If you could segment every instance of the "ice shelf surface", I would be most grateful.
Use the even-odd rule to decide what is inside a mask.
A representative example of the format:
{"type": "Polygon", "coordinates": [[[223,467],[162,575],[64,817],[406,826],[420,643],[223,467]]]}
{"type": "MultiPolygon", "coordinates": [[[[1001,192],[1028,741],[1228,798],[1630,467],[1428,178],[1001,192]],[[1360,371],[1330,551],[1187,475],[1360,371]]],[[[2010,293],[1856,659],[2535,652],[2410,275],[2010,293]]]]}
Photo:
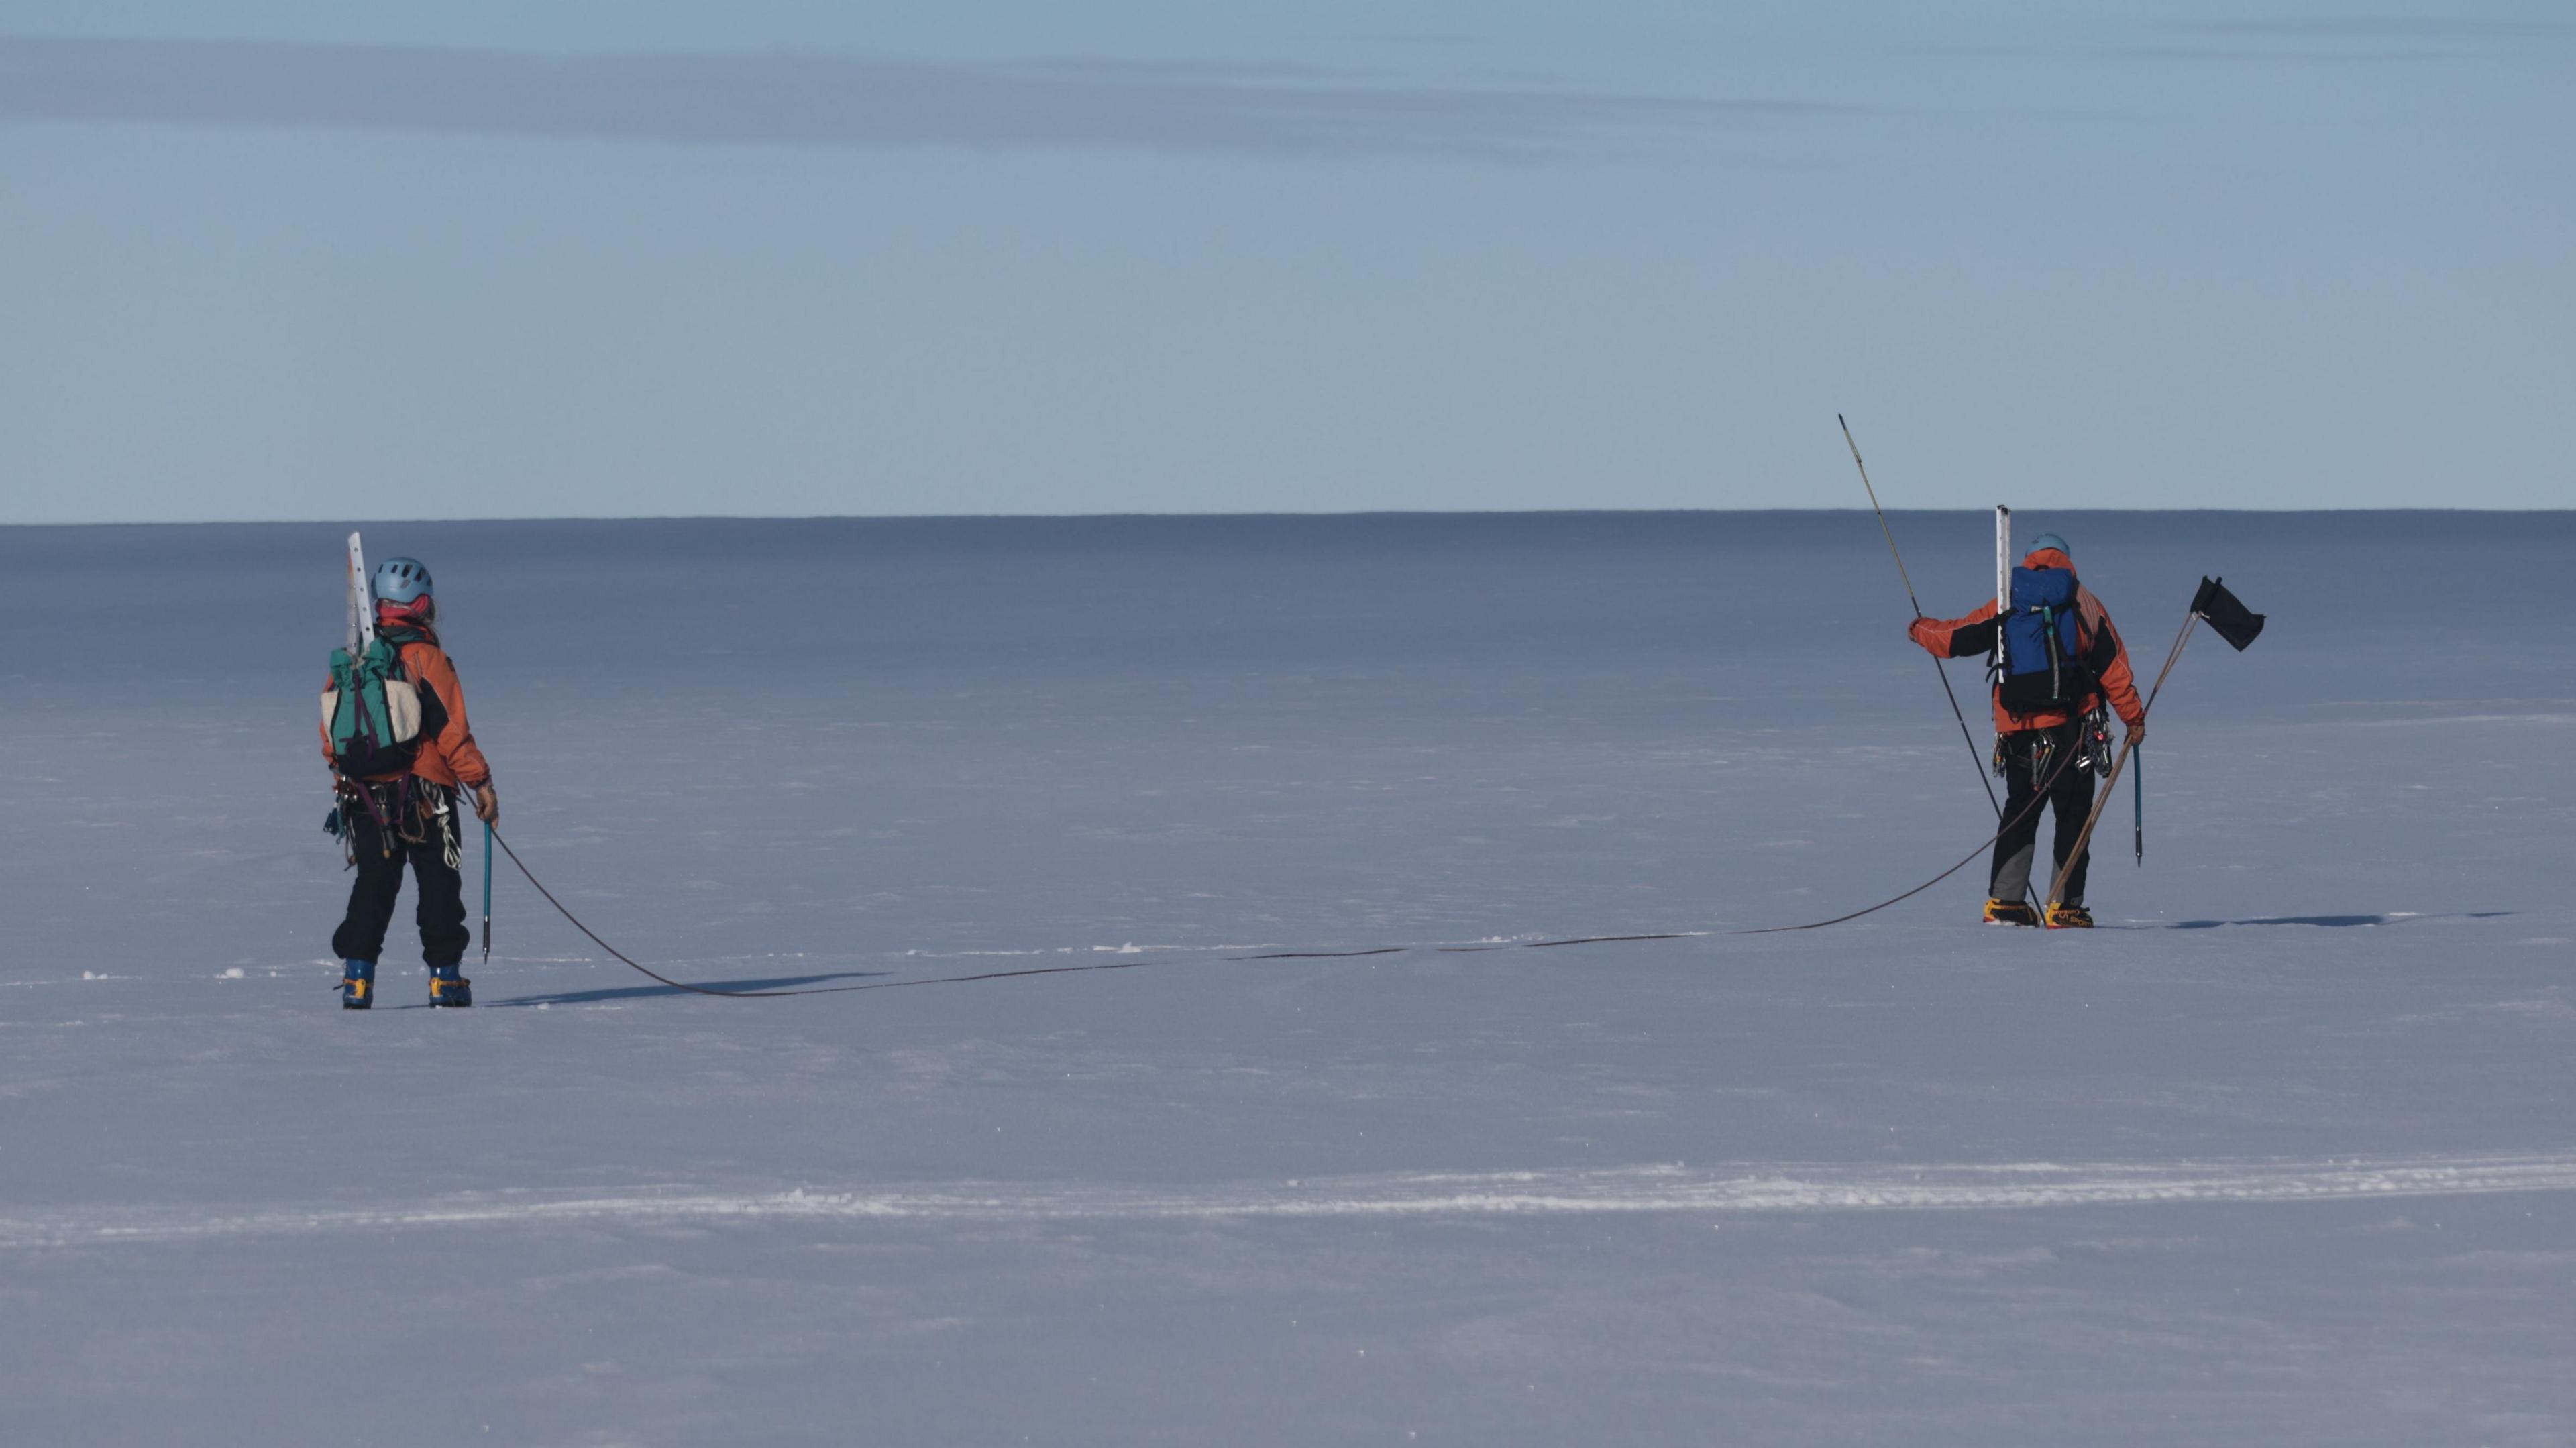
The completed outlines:
{"type": "MultiPolygon", "coordinates": [[[[2097,841],[2091,934],[1980,928],[1983,864],[1880,915],[1814,933],[1518,948],[1563,936],[1721,931],[1836,915],[1927,879],[1989,831],[1988,805],[1867,514],[375,525],[368,551],[425,558],[521,854],[601,934],[669,975],[733,988],[876,984],[1078,963],[1135,968],[747,1002],[679,996],[603,957],[502,866],[495,949],[470,1012],[429,1011],[406,904],[369,1015],[336,1008],[328,938],[344,891],[313,722],[341,611],[340,528],[0,529],[0,1442],[39,1444],[2576,1443],[2576,763],[2576,520],[2567,515],[2050,515],[2020,521],[2063,533],[2151,677],[2206,572],[2272,620],[2251,652],[2196,638],[2153,717],[2141,870],[2124,782],[2097,841]]],[[[1925,606],[1963,614],[1992,588],[1983,517],[1895,516],[1925,606]]],[[[1975,664],[1949,669],[1985,745],[1975,664]]]]}

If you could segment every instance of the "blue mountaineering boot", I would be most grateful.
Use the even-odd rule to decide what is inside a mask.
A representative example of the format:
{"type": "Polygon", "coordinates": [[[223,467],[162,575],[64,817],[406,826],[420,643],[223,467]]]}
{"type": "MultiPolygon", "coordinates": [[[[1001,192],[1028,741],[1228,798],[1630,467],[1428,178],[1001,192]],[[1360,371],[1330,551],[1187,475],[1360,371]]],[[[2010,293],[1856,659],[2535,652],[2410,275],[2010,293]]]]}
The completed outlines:
{"type": "Polygon", "coordinates": [[[343,961],[344,967],[342,1004],[344,1009],[363,1010],[372,1006],[375,963],[352,959],[343,961]]]}
{"type": "Polygon", "coordinates": [[[470,981],[461,976],[459,965],[451,965],[431,967],[429,983],[429,1004],[434,1007],[468,1007],[472,1005],[470,981]]]}

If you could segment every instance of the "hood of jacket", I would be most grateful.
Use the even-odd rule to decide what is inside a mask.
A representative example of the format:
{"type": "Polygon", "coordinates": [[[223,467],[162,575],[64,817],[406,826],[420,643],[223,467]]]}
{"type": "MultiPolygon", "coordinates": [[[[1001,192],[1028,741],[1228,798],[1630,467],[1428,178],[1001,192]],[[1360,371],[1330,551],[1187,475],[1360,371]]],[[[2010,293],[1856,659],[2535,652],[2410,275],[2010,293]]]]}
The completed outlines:
{"type": "Polygon", "coordinates": [[[376,634],[397,647],[412,642],[439,643],[435,628],[435,609],[425,594],[422,599],[406,605],[380,601],[376,605],[376,634]]]}

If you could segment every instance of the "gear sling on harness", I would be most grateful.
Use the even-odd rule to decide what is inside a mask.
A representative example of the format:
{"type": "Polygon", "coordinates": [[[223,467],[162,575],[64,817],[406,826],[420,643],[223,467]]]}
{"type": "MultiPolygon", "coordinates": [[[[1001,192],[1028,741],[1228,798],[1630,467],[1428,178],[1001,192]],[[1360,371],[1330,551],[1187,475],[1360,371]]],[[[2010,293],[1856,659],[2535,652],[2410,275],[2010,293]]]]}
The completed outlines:
{"type": "Polygon", "coordinates": [[[2010,578],[2010,607],[2000,622],[2002,642],[1997,683],[1999,701],[2006,711],[2019,715],[2072,710],[2093,687],[2091,671],[2082,664],[2079,636],[2076,579],[2070,569],[2015,567],[2010,578]]]}

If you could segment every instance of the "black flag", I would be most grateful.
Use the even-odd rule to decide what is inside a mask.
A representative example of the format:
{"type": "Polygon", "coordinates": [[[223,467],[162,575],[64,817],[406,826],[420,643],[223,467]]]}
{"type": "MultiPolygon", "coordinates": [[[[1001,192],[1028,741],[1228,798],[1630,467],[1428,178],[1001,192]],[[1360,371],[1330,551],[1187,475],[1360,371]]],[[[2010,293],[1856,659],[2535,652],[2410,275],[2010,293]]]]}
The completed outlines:
{"type": "Polygon", "coordinates": [[[2267,617],[2252,612],[2217,580],[2204,576],[2191,606],[2191,611],[2206,622],[2237,651],[2243,651],[2260,635],[2267,617]]]}

